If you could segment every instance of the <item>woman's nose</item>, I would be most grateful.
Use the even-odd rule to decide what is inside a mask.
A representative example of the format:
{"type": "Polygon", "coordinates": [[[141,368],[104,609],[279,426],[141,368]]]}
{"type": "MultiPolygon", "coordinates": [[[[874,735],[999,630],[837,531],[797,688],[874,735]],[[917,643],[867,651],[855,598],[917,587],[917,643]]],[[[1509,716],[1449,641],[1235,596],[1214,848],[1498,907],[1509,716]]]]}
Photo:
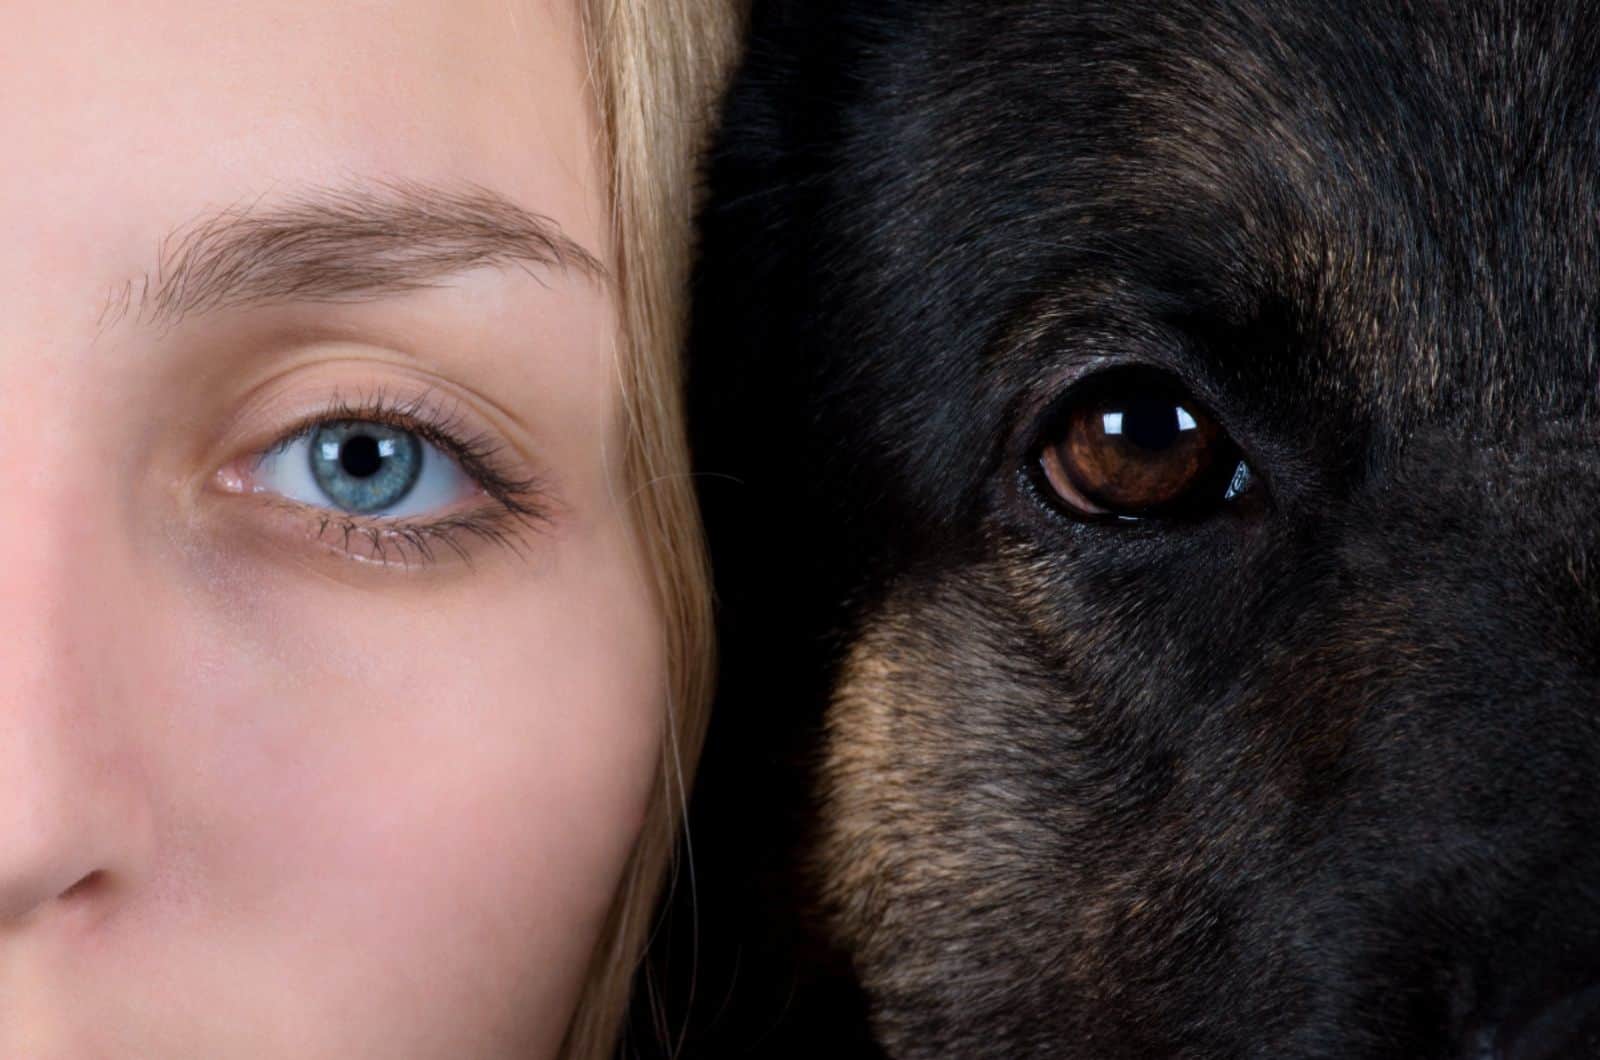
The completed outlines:
{"type": "Polygon", "coordinates": [[[111,870],[116,862],[117,829],[119,815],[112,803],[116,797],[96,774],[92,756],[85,753],[69,713],[59,709],[60,704],[22,703],[8,693],[0,726],[0,924],[16,921],[111,870]]]}
{"type": "Polygon", "coordinates": [[[0,531],[0,585],[0,928],[7,927],[65,897],[90,897],[134,871],[149,833],[149,817],[128,715],[130,689],[122,686],[117,659],[126,657],[132,632],[117,625],[138,620],[116,577],[88,556],[40,555],[52,550],[20,551],[13,532],[0,531]]]}

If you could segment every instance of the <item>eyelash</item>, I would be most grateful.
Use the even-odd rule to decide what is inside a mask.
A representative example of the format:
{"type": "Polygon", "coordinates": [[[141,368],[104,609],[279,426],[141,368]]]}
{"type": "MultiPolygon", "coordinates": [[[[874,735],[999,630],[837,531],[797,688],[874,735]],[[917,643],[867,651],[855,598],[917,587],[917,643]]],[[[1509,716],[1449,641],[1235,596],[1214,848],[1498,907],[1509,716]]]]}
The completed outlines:
{"type": "MultiPolygon", "coordinates": [[[[524,549],[515,528],[544,522],[549,517],[544,486],[537,478],[516,476],[507,466],[502,444],[489,434],[472,430],[458,410],[445,407],[430,392],[400,401],[381,390],[352,402],[338,396],[321,412],[300,422],[257,455],[256,467],[268,456],[283,451],[327,424],[343,421],[375,423],[411,433],[442,450],[491,499],[493,505],[428,519],[375,518],[315,508],[316,540],[337,539],[338,547],[350,554],[382,563],[429,564],[436,560],[439,545],[470,564],[469,544],[474,541],[501,546],[521,557],[524,549]],[[355,542],[365,543],[365,552],[353,546],[355,542]]],[[[308,506],[284,499],[281,506],[296,512],[307,512],[308,506]]]]}

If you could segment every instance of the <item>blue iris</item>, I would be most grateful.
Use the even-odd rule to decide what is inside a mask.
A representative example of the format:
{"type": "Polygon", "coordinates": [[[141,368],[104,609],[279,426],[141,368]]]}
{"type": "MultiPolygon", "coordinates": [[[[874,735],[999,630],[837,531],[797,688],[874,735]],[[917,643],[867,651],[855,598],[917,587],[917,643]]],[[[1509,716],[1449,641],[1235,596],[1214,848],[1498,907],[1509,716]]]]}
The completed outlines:
{"type": "Polygon", "coordinates": [[[321,425],[310,437],[309,457],[312,474],[318,486],[335,505],[351,513],[369,513],[391,507],[403,499],[414,487],[421,473],[423,461],[423,444],[410,432],[368,421],[340,421],[321,425]]]}

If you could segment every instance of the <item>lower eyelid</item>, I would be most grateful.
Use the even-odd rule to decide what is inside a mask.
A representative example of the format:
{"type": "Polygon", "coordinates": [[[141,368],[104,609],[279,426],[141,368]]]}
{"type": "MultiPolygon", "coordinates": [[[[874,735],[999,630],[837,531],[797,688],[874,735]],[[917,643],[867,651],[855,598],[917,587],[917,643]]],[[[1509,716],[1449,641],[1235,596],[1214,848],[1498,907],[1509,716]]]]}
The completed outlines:
{"type": "Polygon", "coordinates": [[[446,562],[473,563],[487,547],[493,546],[525,559],[532,547],[528,540],[539,520],[513,512],[494,502],[456,511],[434,519],[420,520],[354,516],[331,509],[315,508],[267,493],[247,497],[259,506],[259,514],[251,518],[257,529],[279,542],[378,567],[414,569],[446,562]]]}
{"type": "Polygon", "coordinates": [[[327,506],[307,504],[274,491],[255,489],[250,472],[256,457],[245,457],[220,469],[213,480],[216,490],[249,503],[246,517],[256,530],[281,543],[379,567],[411,569],[440,562],[471,561],[491,545],[524,559],[530,550],[529,535],[547,521],[546,513],[530,503],[515,509],[490,496],[467,478],[468,495],[426,516],[358,515],[327,506]]]}

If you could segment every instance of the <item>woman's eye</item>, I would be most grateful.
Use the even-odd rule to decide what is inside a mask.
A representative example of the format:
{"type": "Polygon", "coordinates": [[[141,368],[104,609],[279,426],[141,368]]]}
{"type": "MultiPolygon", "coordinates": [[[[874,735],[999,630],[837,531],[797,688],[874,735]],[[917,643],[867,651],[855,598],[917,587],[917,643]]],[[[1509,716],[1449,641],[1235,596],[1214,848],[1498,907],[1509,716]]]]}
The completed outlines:
{"type": "Polygon", "coordinates": [[[1049,487],[1060,500],[1081,515],[1137,518],[1200,513],[1250,489],[1252,475],[1237,449],[1213,417],[1178,388],[1146,378],[1117,378],[1083,387],[1058,414],[1056,426],[1039,452],[1039,466],[1049,487]]]}
{"type": "Polygon", "coordinates": [[[257,460],[252,475],[254,489],[274,493],[306,505],[370,517],[402,518],[437,512],[471,496],[478,487],[454,460],[414,433],[396,426],[362,420],[340,420],[318,424],[267,451],[257,460]]]}

